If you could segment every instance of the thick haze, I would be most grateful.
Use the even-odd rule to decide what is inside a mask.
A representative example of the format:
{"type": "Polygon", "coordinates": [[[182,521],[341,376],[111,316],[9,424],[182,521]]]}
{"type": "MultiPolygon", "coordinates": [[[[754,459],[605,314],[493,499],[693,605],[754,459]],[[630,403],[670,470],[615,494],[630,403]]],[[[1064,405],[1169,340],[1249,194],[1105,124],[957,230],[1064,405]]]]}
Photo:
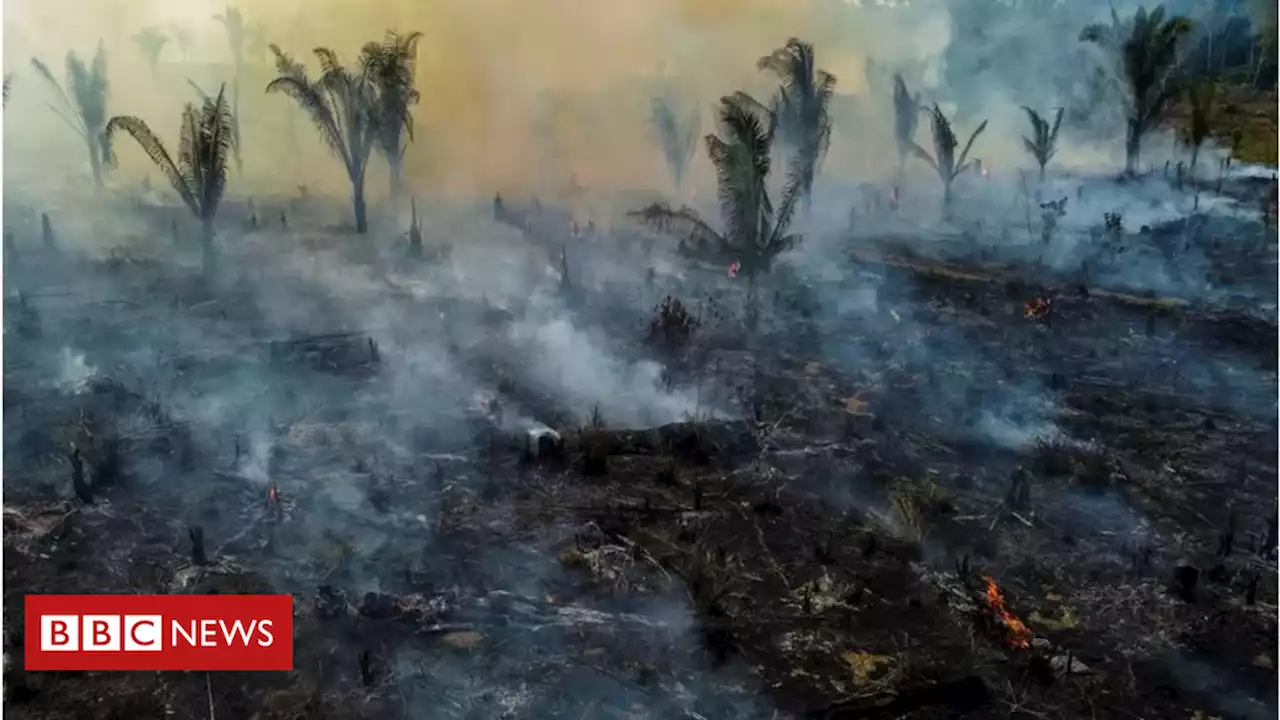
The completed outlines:
{"type": "MultiPolygon", "coordinates": [[[[714,100],[742,87],[764,95],[770,81],[755,69],[755,60],[794,35],[816,43],[820,65],[838,75],[843,94],[865,88],[862,67],[867,54],[885,60],[934,56],[947,44],[950,24],[947,8],[937,1],[904,8],[862,8],[836,0],[621,0],[605,3],[553,0],[532,2],[452,0],[238,2],[247,22],[265,25],[270,39],[315,70],[312,47],[329,46],[350,63],[364,42],[381,38],[387,28],[422,31],[418,84],[424,96],[416,110],[417,140],[408,151],[408,172],[416,192],[447,191],[537,190],[552,197],[576,180],[601,189],[663,189],[668,181],[649,121],[650,103],[659,75],[703,109],[705,131],[714,100]]],[[[232,75],[226,35],[211,15],[223,11],[223,3],[195,0],[180,3],[53,0],[19,0],[5,4],[5,72],[15,74],[6,127],[10,179],[49,180],[50,165],[75,171],[84,163],[80,146],[45,105],[52,95],[30,68],[30,57],[40,56],[60,78],[68,49],[88,59],[100,37],[109,53],[110,114],[136,114],[147,120],[166,142],[174,143],[180,107],[195,98],[187,78],[210,90],[232,75]],[[153,81],[131,36],[144,26],[156,26],[168,35],[176,24],[191,32],[194,42],[186,66],[174,41],[164,48],[157,79],[153,81]]],[[[245,177],[232,179],[231,194],[293,193],[298,184],[346,194],[346,179],[306,121],[297,117],[297,143],[289,142],[286,127],[294,106],[286,97],[262,93],[272,74],[267,55],[250,57],[243,95],[245,177]]],[[[866,167],[865,147],[880,146],[884,127],[862,129],[859,123],[839,123],[829,168],[866,167]]],[[[139,179],[147,161],[134,148],[121,145],[121,172],[110,179],[117,185],[139,179]]],[[[375,197],[386,192],[381,160],[374,160],[369,190],[375,197]]],[[[701,187],[710,177],[701,147],[692,172],[701,187]]]]}

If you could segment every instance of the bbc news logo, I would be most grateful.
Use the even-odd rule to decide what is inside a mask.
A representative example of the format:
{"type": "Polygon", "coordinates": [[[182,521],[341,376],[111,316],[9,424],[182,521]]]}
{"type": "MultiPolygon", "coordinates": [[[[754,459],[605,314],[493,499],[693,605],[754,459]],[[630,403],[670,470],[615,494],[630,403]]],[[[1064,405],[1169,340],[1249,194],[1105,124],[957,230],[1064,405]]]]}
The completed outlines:
{"type": "Polygon", "coordinates": [[[25,600],[25,669],[29,671],[194,670],[223,671],[285,671],[293,669],[293,612],[291,595],[26,595],[25,600]]]}

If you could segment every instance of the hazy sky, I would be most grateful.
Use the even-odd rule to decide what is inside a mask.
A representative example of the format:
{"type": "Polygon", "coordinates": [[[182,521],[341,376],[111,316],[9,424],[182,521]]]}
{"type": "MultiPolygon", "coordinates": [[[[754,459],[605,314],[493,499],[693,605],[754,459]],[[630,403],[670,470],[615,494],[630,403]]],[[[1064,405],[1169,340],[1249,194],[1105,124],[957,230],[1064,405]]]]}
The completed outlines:
{"type": "MultiPolygon", "coordinates": [[[[817,43],[820,65],[840,76],[842,91],[861,88],[863,57],[917,56],[942,47],[947,36],[948,17],[935,0],[933,10],[860,10],[839,0],[403,0],[256,0],[238,3],[249,21],[263,23],[272,39],[314,69],[310,48],[325,44],[350,61],[364,42],[380,38],[387,28],[421,31],[419,82],[424,98],[416,110],[418,140],[408,154],[408,173],[416,186],[465,191],[494,187],[554,184],[574,173],[580,181],[626,188],[665,183],[662,160],[648,122],[652,77],[659,72],[678,79],[689,99],[703,108],[710,131],[710,107],[719,96],[745,87],[764,94],[771,85],[755,68],[756,59],[795,35],[817,43]],[[546,92],[578,95],[573,105],[559,105],[553,118],[540,115],[546,92]],[[552,128],[554,152],[534,142],[539,122],[552,128]]],[[[111,55],[112,114],[138,114],[167,141],[172,141],[181,105],[194,99],[186,78],[215,87],[225,70],[182,66],[176,47],[166,47],[158,79],[150,78],[130,37],[142,26],[185,27],[195,36],[192,61],[225,63],[230,57],[225,38],[212,15],[225,9],[221,3],[198,0],[140,2],[135,0],[9,0],[4,11],[6,72],[18,72],[9,110],[11,117],[30,118],[18,143],[18,128],[6,128],[11,147],[38,145],[69,131],[48,123],[47,90],[31,77],[28,59],[37,53],[61,75],[62,58],[70,48],[89,55],[100,37],[111,55]]],[[[271,74],[264,58],[246,79],[243,94],[247,182],[293,188],[291,173],[312,187],[344,189],[342,170],[325,156],[306,121],[297,122],[298,142],[293,146],[281,139],[290,100],[261,94],[271,74]]],[[[384,192],[381,165],[375,162],[370,191],[384,192]]],[[[144,163],[125,149],[120,160],[125,169],[144,163]]],[[[20,148],[10,159],[23,162],[20,148]]]]}

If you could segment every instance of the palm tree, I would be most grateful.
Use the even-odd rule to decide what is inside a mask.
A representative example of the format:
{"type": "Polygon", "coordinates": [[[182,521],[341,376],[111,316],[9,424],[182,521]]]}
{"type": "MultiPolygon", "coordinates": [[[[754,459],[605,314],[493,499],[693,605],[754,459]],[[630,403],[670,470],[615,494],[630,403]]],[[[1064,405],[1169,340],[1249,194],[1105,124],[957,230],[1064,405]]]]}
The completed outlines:
{"type": "Polygon", "coordinates": [[[133,137],[166,177],[186,205],[202,224],[201,241],[203,268],[210,274],[216,265],[216,250],[214,244],[214,220],[226,186],[228,160],[234,141],[232,112],[226,99],[224,85],[215,98],[205,98],[200,111],[188,103],[183,111],[177,161],[143,120],[130,116],[115,116],[106,124],[107,137],[122,129],[133,137]]]}
{"type": "Polygon", "coordinates": [[[333,50],[318,47],[314,51],[320,62],[322,73],[314,81],[309,78],[303,65],[295,61],[273,44],[269,47],[275,56],[278,75],[266,88],[267,93],[280,92],[294,99],[320,131],[322,138],[333,153],[342,161],[352,186],[352,194],[357,233],[367,233],[367,225],[364,186],[368,161],[379,134],[377,90],[371,79],[342,66],[333,50]]]}
{"type": "Polygon", "coordinates": [[[103,183],[104,167],[110,165],[112,156],[110,141],[105,134],[107,118],[107,103],[109,92],[105,49],[100,41],[91,66],[87,67],[72,51],[66,58],[67,83],[65,88],[58,83],[47,66],[35,57],[31,62],[38,73],[56,90],[61,109],[51,104],[51,108],[65,123],[79,134],[85,143],[89,156],[91,169],[95,185],[101,187],[103,183]]]}
{"type": "Polygon", "coordinates": [[[680,121],[672,102],[660,97],[656,97],[651,100],[653,112],[651,119],[660,139],[664,156],[668,169],[671,174],[677,197],[683,197],[684,181],[695,150],[701,123],[701,117],[695,106],[680,121]]]}
{"type": "Polygon", "coordinates": [[[958,157],[954,154],[958,146],[958,141],[950,123],[936,103],[930,111],[934,150],[933,156],[914,142],[912,146],[915,155],[929,164],[937,173],[944,186],[944,210],[949,211],[952,199],[952,187],[954,180],[972,167],[975,163],[967,158],[976,139],[986,128],[988,121],[984,120],[972,134],[958,157]]]}
{"type": "Polygon", "coordinates": [[[1183,143],[1191,149],[1191,159],[1189,165],[1189,171],[1194,179],[1199,152],[1204,142],[1210,135],[1216,110],[1217,88],[1213,80],[1204,80],[1186,87],[1186,92],[1190,113],[1187,124],[1180,129],[1179,135],[1183,143]]]}
{"type": "Polygon", "coordinates": [[[193,38],[189,30],[181,26],[175,24],[170,26],[170,32],[178,49],[182,56],[184,62],[189,61],[189,56],[193,43],[193,38]]]}
{"type": "Polygon", "coordinates": [[[1107,50],[1119,52],[1120,66],[1127,88],[1126,174],[1135,174],[1139,164],[1142,137],[1163,121],[1166,108],[1176,91],[1174,73],[1180,39],[1193,28],[1189,19],[1180,16],[1166,17],[1164,6],[1158,6],[1149,12],[1140,6],[1130,22],[1120,22],[1114,11],[1111,25],[1089,25],[1081,31],[1080,40],[1095,43],[1107,50]]]}
{"type": "MultiPolygon", "coordinates": [[[[233,159],[237,167],[237,172],[241,172],[240,135],[240,126],[237,115],[238,111],[238,101],[234,100],[231,108],[233,141],[232,149],[233,159]]],[[[204,102],[213,98],[194,82],[188,78],[187,82],[198,94],[204,102]]]]}
{"type": "Polygon", "coordinates": [[[916,146],[914,136],[918,127],[920,110],[919,95],[911,95],[901,75],[895,73],[893,81],[893,100],[895,119],[895,134],[899,164],[899,175],[904,171],[907,156],[911,154],[916,146]]]}
{"type": "Polygon", "coordinates": [[[1027,151],[1036,161],[1039,167],[1040,182],[1044,183],[1047,165],[1057,152],[1056,142],[1064,113],[1064,108],[1057,108],[1052,125],[1035,111],[1027,106],[1023,106],[1032,127],[1031,137],[1023,136],[1024,147],[1027,151]]]}
{"type": "Polygon", "coordinates": [[[410,107],[419,101],[420,93],[415,87],[417,45],[422,36],[421,32],[398,33],[390,29],[381,43],[373,42],[367,43],[362,50],[361,64],[363,73],[376,87],[378,100],[375,108],[377,124],[376,131],[378,146],[389,164],[391,194],[394,199],[403,195],[403,168],[407,142],[413,140],[413,120],[410,107]]]}
{"type": "Polygon", "coordinates": [[[784,182],[777,207],[771,200],[767,185],[771,169],[771,152],[777,126],[777,116],[742,92],[720,100],[719,114],[722,136],[710,135],[705,137],[709,157],[716,169],[719,201],[724,232],[717,232],[687,206],[678,209],[659,203],[629,214],[650,227],[682,237],[681,245],[689,254],[719,263],[735,263],[748,282],[747,318],[749,326],[754,326],[758,318],[757,278],[768,272],[774,259],[797,244],[801,236],[788,233],[800,195],[800,174],[792,171],[784,182]],[[685,238],[693,243],[692,247],[685,244],[685,238]]]}
{"type": "Polygon", "coordinates": [[[143,55],[153,76],[156,75],[159,58],[169,39],[156,27],[151,26],[144,28],[133,36],[134,41],[143,55]]]}
{"type": "Polygon", "coordinates": [[[241,11],[234,7],[227,7],[223,13],[213,15],[213,19],[219,22],[223,27],[226,34],[237,76],[243,66],[246,42],[248,38],[248,29],[241,11]]]}
{"type": "Polygon", "coordinates": [[[775,99],[778,110],[778,129],[782,140],[794,153],[800,193],[809,201],[815,176],[829,147],[832,127],[829,109],[837,78],[830,73],[817,68],[813,45],[791,37],[785,46],[758,60],[758,69],[773,71],[782,82],[775,99]]]}

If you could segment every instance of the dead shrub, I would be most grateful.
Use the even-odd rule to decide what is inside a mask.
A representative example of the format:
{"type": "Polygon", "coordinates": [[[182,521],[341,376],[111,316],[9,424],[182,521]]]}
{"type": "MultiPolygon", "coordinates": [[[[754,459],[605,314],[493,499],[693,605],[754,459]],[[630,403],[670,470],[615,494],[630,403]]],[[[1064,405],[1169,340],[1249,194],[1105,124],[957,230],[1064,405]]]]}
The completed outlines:
{"type": "Polygon", "coordinates": [[[688,310],[685,304],[677,298],[668,295],[655,310],[655,314],[650,322],[646,341],[657,352],[668,360],[680,357],[690,346],[697,333],[702,326],[702,321],[688,310]]]}

